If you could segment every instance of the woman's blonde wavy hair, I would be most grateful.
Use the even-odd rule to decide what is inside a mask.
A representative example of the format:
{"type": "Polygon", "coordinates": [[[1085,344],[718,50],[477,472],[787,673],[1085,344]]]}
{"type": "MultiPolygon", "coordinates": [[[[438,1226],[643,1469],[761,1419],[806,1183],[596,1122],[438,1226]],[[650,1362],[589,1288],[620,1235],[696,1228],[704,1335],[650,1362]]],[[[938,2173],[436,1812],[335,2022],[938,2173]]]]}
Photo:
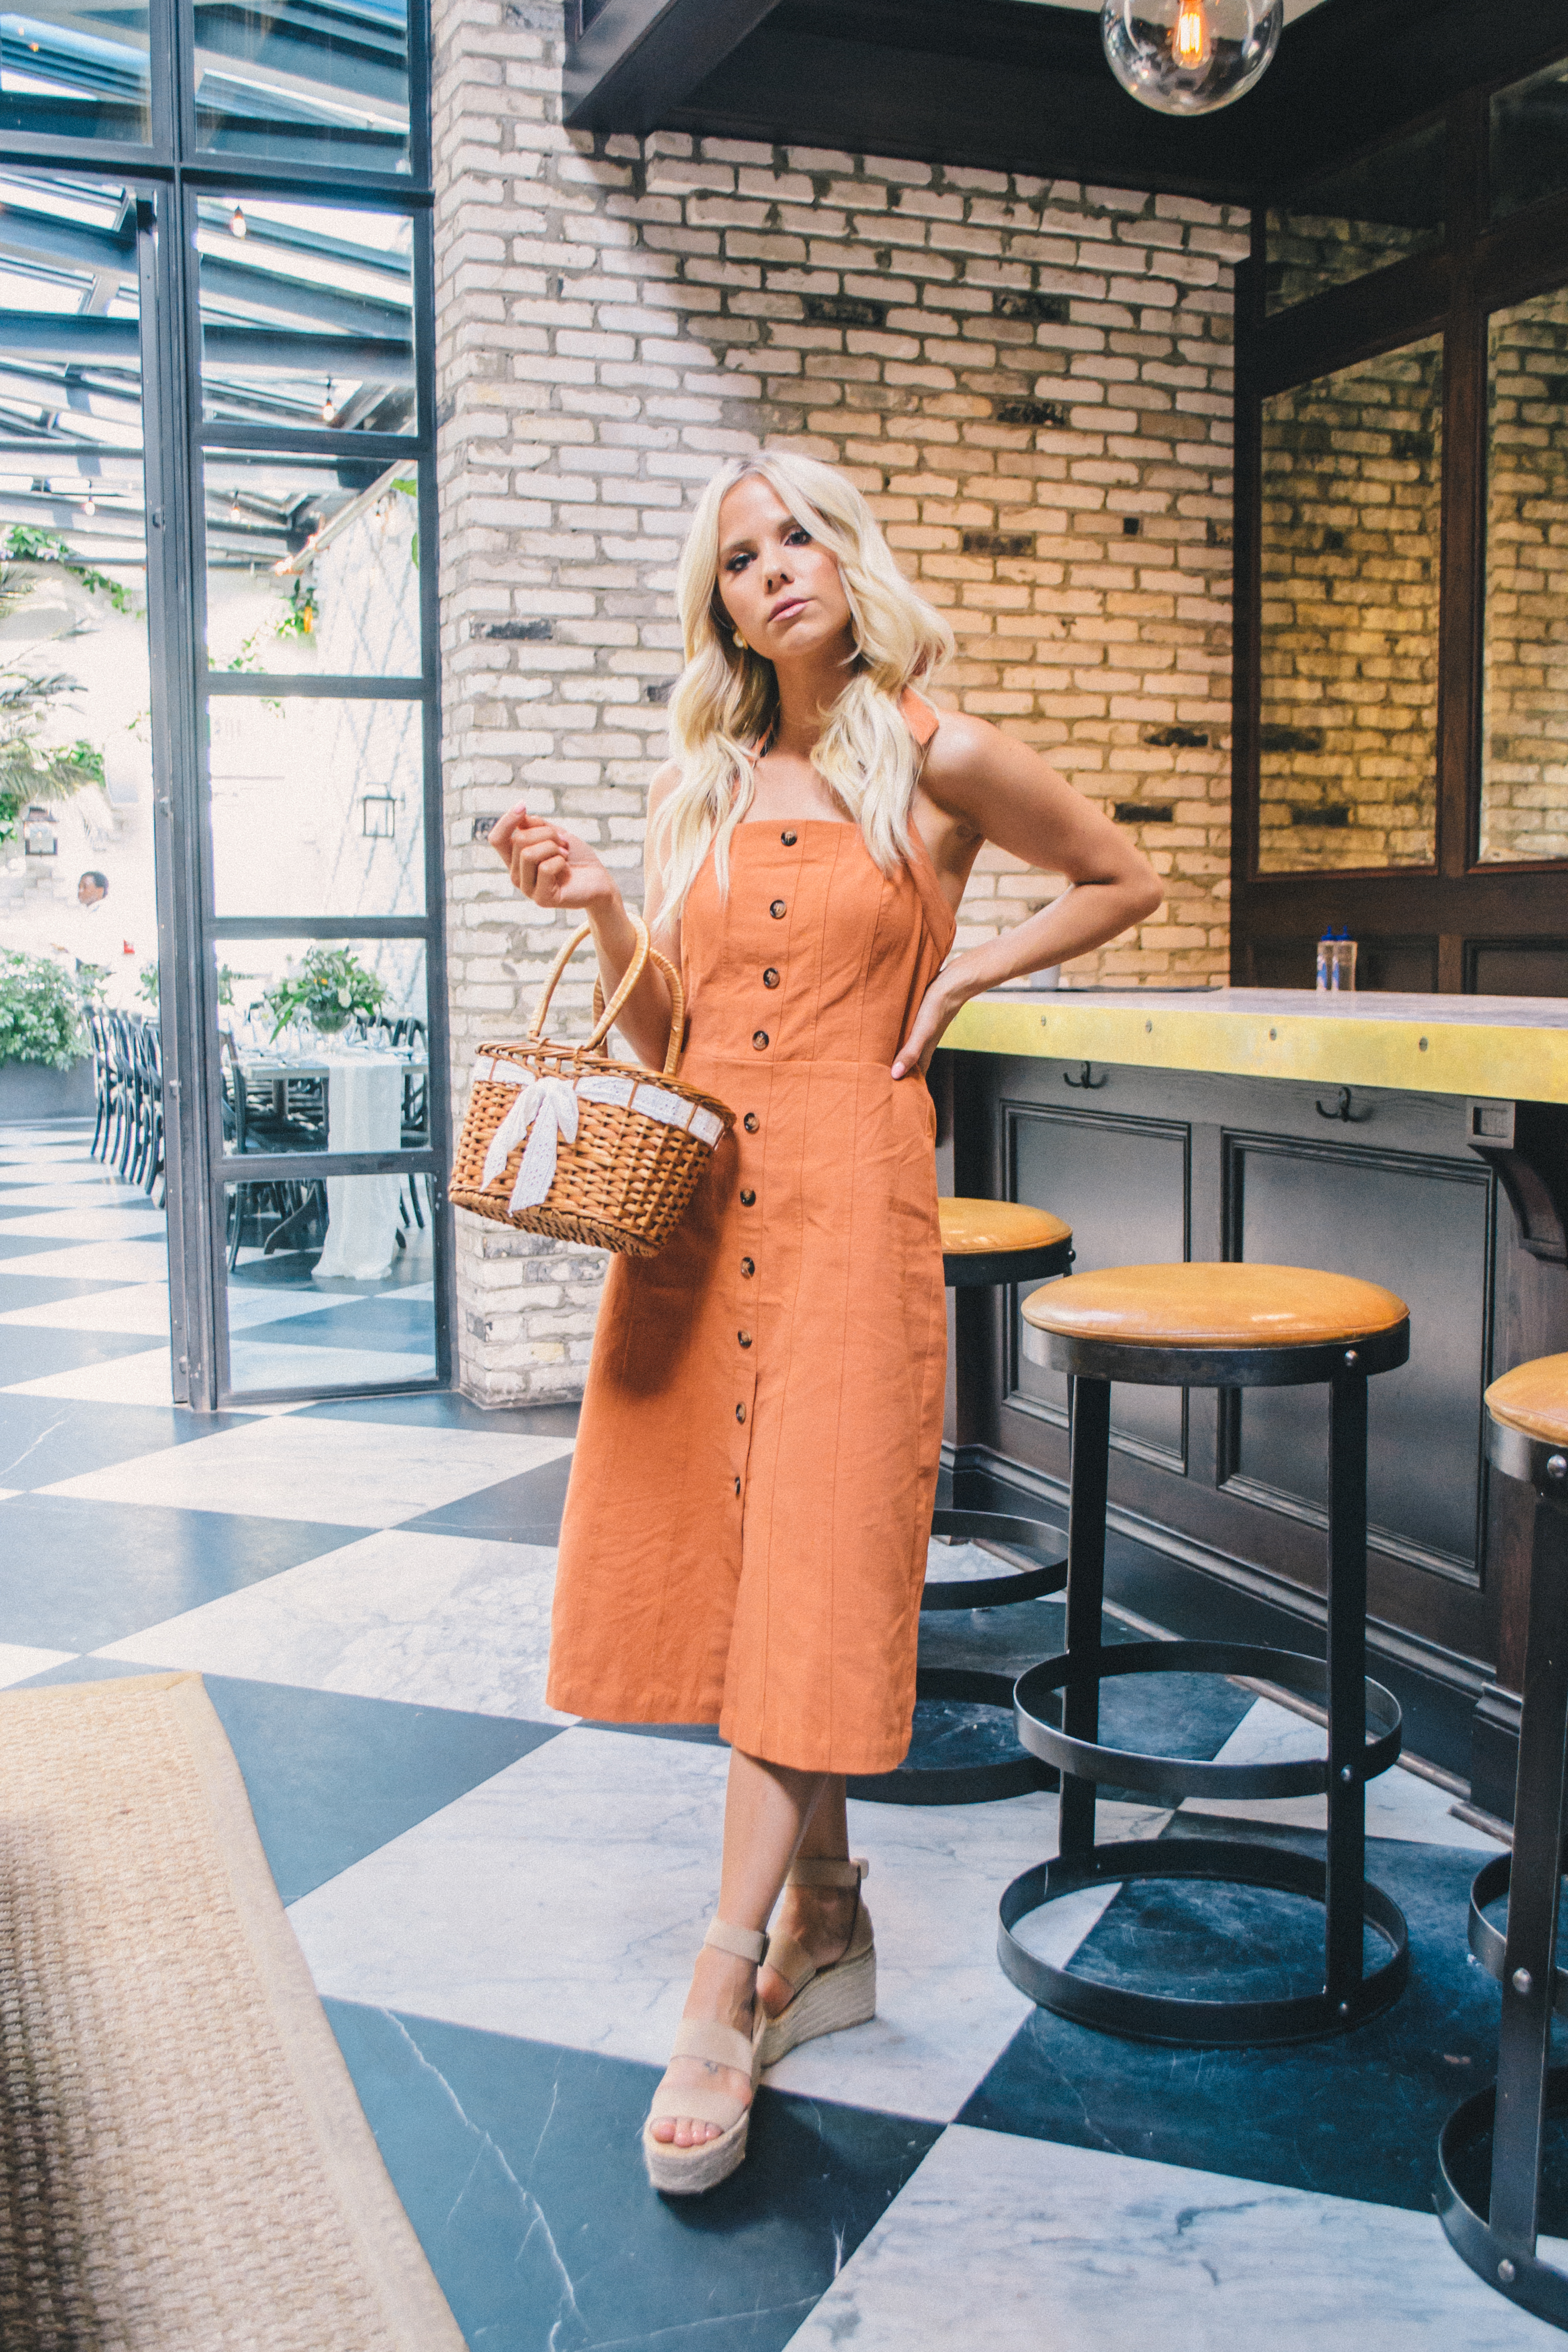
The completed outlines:
{"type": "Polygon", "coordinates": [[[659,810],[653,840],[662,883],[661,919],[675,919],[711,846],[721,892],[728,888],[730,839],[753,797],[753,773],[747,752],[770,735],[779,713],[777,681],[772,663],[740,645],[719,593],[720,510],[728,491],[752,474],[765,479],[795,519],[837,558],[850,609],[856,651],[812,756],[813,764],[862,835],[878,867],[889,874],[907,851],[909,814],[919,769],[919,753],[898,707],[906,688],[927,682],[953,648],[950,627],[901,574],[865,498],[832,467],[803,456],[780,451],[733,459],[709,483],[699,502],[679,561],[677,593],[687,662],[670,697],[669,740],[681,775],[659,810]]]}

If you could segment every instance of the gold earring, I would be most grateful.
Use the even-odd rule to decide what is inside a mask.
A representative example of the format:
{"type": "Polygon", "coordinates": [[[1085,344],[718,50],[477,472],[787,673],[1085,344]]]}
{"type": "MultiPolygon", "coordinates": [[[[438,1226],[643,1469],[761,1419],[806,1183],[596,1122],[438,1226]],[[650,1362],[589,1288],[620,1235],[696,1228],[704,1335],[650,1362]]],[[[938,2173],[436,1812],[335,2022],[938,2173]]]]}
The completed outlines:
{"type": "Polygon", "coordinates": [[[733,644],[740,649],[743,651],[749,650],[746,641],[741,632],[737,630],[733,634],[733,644]]]}

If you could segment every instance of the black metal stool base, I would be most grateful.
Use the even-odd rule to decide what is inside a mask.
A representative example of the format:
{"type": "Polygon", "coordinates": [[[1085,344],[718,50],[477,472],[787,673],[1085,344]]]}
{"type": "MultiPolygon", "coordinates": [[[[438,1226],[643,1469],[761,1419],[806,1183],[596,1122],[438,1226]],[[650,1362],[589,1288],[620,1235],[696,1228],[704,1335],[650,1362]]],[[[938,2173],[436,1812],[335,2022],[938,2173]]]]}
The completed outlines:
{"type": "Polygon", "coordinates": [[[1085,1889],[1134,1880],[1184,1879],[1250,1885],[1323,1902],[1326,1890],[1325,1864],[1310,1856],[1258,1843],[1185,1837],[1096,1845],[1079,1861],[1053,1860],[1025,1872],[1009,1885],[1001,1902],[998,1955],[1005,1974],[1037,2004],[1087,2026],[1136,2040],[1192,2046],[1266,2044],[1310,2039],[1351,2031],[1394,2003],[1409,1975],[1407,1930],[1403,1913],[1388,1895],[1368,1881],[1363,1884],[1363,1919],[1390,1944],[1390,1956],[1380,1967],[1339,1993],[1328,1990],[1261,2001],[1206,2000],[1144,1993],[1078,1976],[1030,1953],[1013,1932],[1021,1921],[1046,1904],[1085,1889]]]}
{"type": "MultiPolygon", "coordinates": [[[[847,1795],[863,1801],[902,1805],[950,1805],[988,1802],[1058,1787],[1058,1774],[1029,1754],[991,1762],[933,1768],[904,1767],[885,1774],[849,1779],[847,1795]]],[[[1014,1677],[976,1669],[926,1667],[917,1671],[915,1696],[990,1706],[1012,1715],[1014,1677]]]]}
{"type": "MultiPolygon", "coordinates": [[[[1568,2330],[1568,2276],[1514,2242],[1504,2240],[1470,2207],[1455,2183],[1456,2162],[1463,2147],[1490,2131],[1495,2121],[1496,2084],[1468,2097],[1448,2117],[1439,2138],[1438,2157],[1441,2182],[1436,2200],[1441,2223],[1451,2245],[1478,2276],[1495,2290],[1557,2328],[1568,2330]]],[[[1568,2067],[1553,2067],[1546,2074],[1545,2112],[1559,2115],[1568,2112],[1568,2067]]]]}
{"type": "Polygon", "coordinates": [[[998,1544],[1034,1554],[1043,1564],[986,1579],[927,1579],[921,1592],[921,1612],[976,1610],[1009,1605],[1057,1593],[1066,1588],[1067,1548],[1051,1528],[1033,1518],[991,1513],[940,1508],[932,1513],[931,1536],[956,1540],[998,1544]]]}

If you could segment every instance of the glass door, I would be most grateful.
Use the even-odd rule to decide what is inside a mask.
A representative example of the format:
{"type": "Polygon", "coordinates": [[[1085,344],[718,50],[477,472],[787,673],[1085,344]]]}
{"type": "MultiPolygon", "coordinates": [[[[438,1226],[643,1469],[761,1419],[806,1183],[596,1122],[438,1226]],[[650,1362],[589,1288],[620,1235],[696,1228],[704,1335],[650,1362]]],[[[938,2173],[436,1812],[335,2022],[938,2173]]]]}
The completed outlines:
{"type": "Polygon", "coordinates": [[[220,1395],[244,1400],[437,1383],[447,1374],[439,1299],[447,1273],[438,1179],[445,1163],[444,1009],[431,978],[432,909],[439,907],[437,758],[429,436],[414,317],[426,223],[405,208],[206,186],[186,191],[188,242],[197,257],[200,418],[192,499],[205,626],[197,677],[208,863],[203,878],[207,1101],[220,1395]]]}

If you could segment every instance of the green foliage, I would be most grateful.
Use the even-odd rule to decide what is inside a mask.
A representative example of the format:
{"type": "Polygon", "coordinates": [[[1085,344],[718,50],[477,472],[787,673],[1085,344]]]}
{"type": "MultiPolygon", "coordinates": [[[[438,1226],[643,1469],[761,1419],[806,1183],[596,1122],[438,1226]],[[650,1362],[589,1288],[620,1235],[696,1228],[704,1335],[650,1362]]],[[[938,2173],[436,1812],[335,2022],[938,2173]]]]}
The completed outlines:
{"type": "Polygon", "coordinates": [[[0,541],[0,557],[12,561],[58,564],[92,593],[106,594],[115,611],[123,614],[134,611],[133,595],[121,582],[79,560],[60,533],[20,524],[11,526],[0,541]]]}
{"type": "MultiPolygon", "coordinates": [[[[153,960],[142,964],[137,974],[136,984],[137,992],[155,1010],[160,1003],[159,961],[153,960]]],[[[234,1001],[234,985],[237,980],[243,980],[253,976],[237,973],[225,964],[219,964],[217,971],[217,1001],[220,1007],[232,1007],[234,1001]]]]}
{"type": "Polygon", "coordinates": [[[297,966],[259,1000],[272,1017],[274,1040],[289,1022],[301,1018],[326,1034],[341,1030],[356,1013],[372,1013],[379,1008],[386,994],[384,983],[348,950],[320,947],[309,950],[297,966]]]}
{"type": "MultiPolygon", "coordinates": [[[[417,500],[418,486],[416,478],[399,478],[395,480],[393,488],[413,500],[417,500]]],[[[410,546],[410,561],[414,569],[417,570],[419,566],[419,533],[416,528],[412,536],[410,546]]]]}
{"type": "Polygon", "coordinates": [[[279,638],[296,637],[301,640],[312,635],[319,615],[319,608],[315,585],[297,576],[288,608],[276,625],[275,634],[279,638]]]}
{"type": "MultiPolygon", "coordinates": [[[[35,801],[48,806],[89,786],[103,786],[105,772],[101,751],[83,739],[64,747],[42,743],[37,740],[49,709],[58,697],[81,691],[79,682],[63,675],[42,677],[15,672],[0,674],[0,850],[18,835],[28,806],[35,801]]],[[[12,575],[0,569],[0,612],[15,608],[31,591],[16,587],[12,575]]]]}
{"type": "Polygon", "coordinates": [[[39,1063],[64,1070],[84,1056],[88,1045],[82,1016],[84,1004],[94,991],[53,958],[31,956],[11,950],[0,950],[0,1062],[39,1063]]]}

